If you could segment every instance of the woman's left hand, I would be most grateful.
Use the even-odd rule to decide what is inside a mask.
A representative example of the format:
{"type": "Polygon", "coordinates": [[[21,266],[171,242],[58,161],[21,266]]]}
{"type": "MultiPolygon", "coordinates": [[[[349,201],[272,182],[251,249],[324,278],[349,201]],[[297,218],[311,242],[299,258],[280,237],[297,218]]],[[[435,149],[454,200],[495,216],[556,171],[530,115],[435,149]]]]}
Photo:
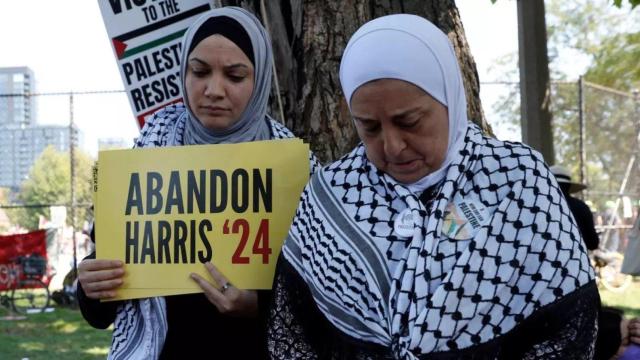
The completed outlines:
{"type": "Polygon", "coordinates": [[[241,290],[232,285],[218,270],[212,263],[206,262],[205,266],[216,283],[213,284],[194,272],[190,276],[202,289],[207,298],[220,312],[228,315],[244,317],[252,317],[257,316],[258,308],[258,301],[257,292],[252,290],[241,290]]]}
{"type": "Polygon", "coordinates": [[[634,318],[629,321],[628,326],[628,333],[629,339],[630,341],[635,343],[640,344],[640,318],[634,318]]]}

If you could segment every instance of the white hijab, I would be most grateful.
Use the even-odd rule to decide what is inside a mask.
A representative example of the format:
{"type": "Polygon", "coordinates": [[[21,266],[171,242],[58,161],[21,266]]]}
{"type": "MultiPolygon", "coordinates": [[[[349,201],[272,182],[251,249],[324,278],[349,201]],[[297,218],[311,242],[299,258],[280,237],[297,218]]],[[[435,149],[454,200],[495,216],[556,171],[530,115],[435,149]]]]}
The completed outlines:
{"type": "Polygon", "coordinates": [[[414,192],[420,192],[445,178],[446,170],[451,163],[456,152],[462,149],[468,121],[466,113],[467,107],[463,84],[456,56],[451,44],[445,34],[430,22],[419,16],[404,14],[396,14],[375,19],[362,26],[351,38],[343,54],[340,69],[340,80],[349,108],[353,93],[361,86],[371,81],[381,79],[394,79],[406,81],[417,86],[448,108],[449,130],[447,153],[444,161],[439,169],[412,184],[406,184],[414,192]]]}
{"type": "MultiPolygon", "coordinates": [[[[542,313],[551,318],[564,311],[563,306],[545,308],[570,294],[575,299],[594,290],[592,270],[578,230],[555,180],[537,152],[521,144],[504,142],[483,136],[478,126],[467,123],[464,92],[453,52],[445,36],[425,19],[409,15],[391,15],[371,21],[356,32],[346,49],[341,68],[341,82],[348,101],[357,88],[368,81],[384,78],[400,79],[415,84],[448,107],[450,132],[446,160],[440,169],[409,187],[380,174],[367,159],[363,145],[314,174],[301,196],[300,203],[282,251],[285,258],[305,282],[318,308],[335,327],[355,340],[382,345],[397,359],[417,359],[419,355],[473,348],[492,341],[499,346],[516,327],[534,313],[542,313]],[[439,184],[438,195],[426,203],[421,202],[412,188],[439,184]],[[451,224],[460,222],[470,230],[464,234],[452,230],[451,224]],[[460,215],[463,208],[475,207],[479,215],[460,215]]],[[[452,358],[462,353],[448,353],[452,358]]]]}

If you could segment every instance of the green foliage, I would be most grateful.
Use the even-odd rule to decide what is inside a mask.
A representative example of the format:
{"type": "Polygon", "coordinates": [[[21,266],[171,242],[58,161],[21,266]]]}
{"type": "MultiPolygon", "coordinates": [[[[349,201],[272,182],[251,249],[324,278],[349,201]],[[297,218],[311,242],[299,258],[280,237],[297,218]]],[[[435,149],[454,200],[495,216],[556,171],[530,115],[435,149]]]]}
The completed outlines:
{"type": "Polygon", "coordinates": [[[585,75],[585,79],[591,82],[626,91],[630,90],[635,86],[640,85],[640,70],[637,65],[640,54],[640,13],[635,12],[629,13],[608,7],[604,0],[558,1],[548,1],[546,18],[548,31],[548,47],[553,80],[564,79],[565,75],[560,71],[561,66],[580,58],[590,64],[585,75]]]}
{"type": "MultiPolygon", "coordinates": [[[[628,93],[636,88],[640,88],[640,68],[637,63],[640,56],[640,13],[623,11],[610,6],[610,0],[552,0],[545,3],[551,78],[554,82],[551,87],[551,104],[556,162],[566,165],[577,179],[580,172],[579,129],[579,95],[575,72],[586,65],[585,80],[591,83],[614,88],[619,92],[607,91],[598,86],[584,85],[584,98],[586,166],[586,180],[590,187],[589,199],[600,209],[613,196],[604,194],[618,192],[629,159],[635,150],[635,120],[639,115],[632,97],[621,95],[620,91],[628,93]],[[573,72],[570,76],[567,71],[573,72]]],[[[502,123],[519,126],[519,87],[513,86],[500,100],[494,108],[502,123]]],[[[516,54],[502,59],[502,78],[517,79],[516,54]]],[[[640,184],[640,174],[633,173],[626,189],[634,191],[640,184]]]]}
{"type": "MultiPolygon", "coordinates": [[[[640,0],[629,0],[630,5],[631,3],[632,8],[634,8],[640,4],[640,0]]],[[[623,1],[621,0],[613,0],[614,5],[618,7],[622,7],[623,3],[623,1]]]]}
{"type": "MultiPolygon", "coordinates": [[[[70,200],[70,170],[69,155],[58,151],[50,145],[42,153],[31,168],[28,179],[23,182],[18,198],[20,202],[27,205],[40,204],[68,204],[70,200]]],[[[83,204],[90,203],[92,199],[91,192],[91,168],[93,161],[89,156],[81,152],[76,152],[76,179],[75,183],[76,203],[83,204]]],[[[32,208],[22,208],[14,211],[13,220],[21,226],[31,230],[37,229],[40,214],[48,219],[50,216],[48,207],[34,207],[32,208]]],[[[85,219],[87,210],[78,208],[77,215],[78,223],[85,219]]],[[[72,220],[67,216],[67,224],[72,220]]]]}
{"type": "Polygon", "coordinates": [[[594,56],[594,61],[593,66],[585,73],[585,78],[589,81],[610,87],[626,91],[630,91],[640,88],[640,32],[631,33],[617,34],[603,40],[600,49],[594,56]]]}
{"type": "MultiPolygon", "coordinates": [[[[600,86],[593,86],[587,83],[583,89],[585,129],[585,141],[587,178],[590,188],[590,199],[600,209],[613,196],[604,194],[618,192],[629,160],[636,150],[635,143],[637,109],[632,97],[609,91],[600,87],[604,86],[628,93],[640,84],[640,70],[637,65],[640,54],[640,30],[637,25],[640,21],[640,14],[620,12],[608,7],[601,1],[555,1],[550,2],[547,15],[550,32],[549,45],[555,52],[552,64],[557,79],[567,78],[559,70],[558,64],[570,62],[568,54],[574,54],[587,60],[589,65],[584,76],[586,81],[600,86]],[[618,147],[614,144],[627,144],[618,147]]],[[[552,98],[554,139],[558,161],[573,168],[573,175],[579,174],[579,99],[578,84],[556,84],[552,98]]],[[[638,187],[638,176],[633,173],[627,186],[627,191],[638,187]]]]}
{"type": "MultiPolygon", "coordinates": [[[[584,103],[586,176],[589,187],[589,198],[598,210],[603,210],[606,201],[616,198],[613,194],[618,192],[629,160],[636,151],[635,144],[635,105],[632,98],[614,93],[587,83],[583,88],[584,103]]],[[[554,140],[558,161],[572,169],[574,176],[578,177],[580,164],[578,97],[578,83],[554,85],[552,109],[553,109],[554,140]]],[[[633,191],[638,184],[638,177],[632,174],[625,191],[633,191]]]]}

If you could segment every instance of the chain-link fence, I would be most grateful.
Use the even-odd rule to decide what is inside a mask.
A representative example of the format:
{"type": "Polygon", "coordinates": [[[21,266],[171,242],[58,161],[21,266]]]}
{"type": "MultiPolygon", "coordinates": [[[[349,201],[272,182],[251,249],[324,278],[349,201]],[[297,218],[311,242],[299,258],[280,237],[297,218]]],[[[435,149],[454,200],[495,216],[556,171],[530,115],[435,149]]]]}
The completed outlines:
{"type": "MultiPolygon", "coordinates": [[[[41,228],[58,229],[50,233],[48,244],[50,260],[57,263],[55,271],[64,275],[66,267],[74,267],[77,259],[84,256],[90,246],[86,236],[91,218],[91,168],[99,148],[130,148],[138,131],[136,121],[132,114],[124,91],[94,91],[31,93],[25,90],[20,93],[0,93],[0,234],[13,234],[41,228]]],[[[6,82],[0,82],[0,89],[6,88],[6,82]]]]}
{"type": "MultiPolygon", "coordinates": [[[[67,213],[71,216],[73,208],[86,208],[91,201],[90,190],[91,166],[99,148],[126,148],[131,146],[138,130],[136,121],[131,112],[126,94],[122,90],[108,91],[55,92],[42,93],[0,93],[0,190],[0,205],[7,212],[44,208],[40,213],[48,219],[48,206],[67,206],[67,213]],[[34,165],[48,147],[52,147],[55,153],[64,156],[64,160],[53,155],[42,164],[50,175],[55,169],[59,178],[38,178],[34,172],[34,165]],[[42,194],[28,198],[19,195],[26,186],[41,187],[42,194]]],[[[0,231],[7,221],[6,215],[0,215],[0,231]]],[[[80,225],[85,220],[81,210],[80,225]]]]}
{"type": "MultiPolygon", "coordinates": [[[[68,190],[62,198],[52,198],[34,203],[27,203],[17,197],[20,187],[29,176],[29,170],[46,145],[51,144],[77,159],[79,154],[73,152],[79,148],[95,157],[98,149],[98,139],[102,138],[104,146],[128,147],[137,133],[137,124],[132,114],[124,91],[85,91],[76,92],[0,94],[0,187],[9,188],[0,199],[5,214],[0,214],[0,231],[19,212],[32,207],[43,207],[41,213],[46,219],[49,205],[65,205],[70,216],[79,209],[76,220],[68,223],[81,224],[88,219],[82,209],[92,201],[78,188],[85,185],[86,170],[69,169],[66,181],[68,190]],[[76,140],[76,128],[81,135],[76,140]]],[[[637,94],[620,91],[583,81],[573,82],[553,82],[551,88],[552,109],[556,163],[563,164],[571,170],[575,179],[590,185],[581,195],[594,211],[600,230],[605,231],[605,239],[619,244],[611,247],[624,247],[624,232],[637,214],[640,195],[640,171],[635,156],[639,150],[637,138],[640,120],[640,98],[637,94]]],[[[483,90],[500,94],[491,104],[485,103],[490,122],[496,130],[507,128],[517,132],[520,124],[519,84],[515,82],[482,83],[483,90]]]]}
{"type": "MultiPolygon", "coordinates": [[[[574,82],[553,82],[551,86],[551,106],[555,156],[555,162],[570,169],[575,180],[589,185],[587,190],[578,195],[588,203],[594,213],[598,230],[602,232],[601,245],[609,249],[623,250],[626,246],[626,233],[637,216],[640,198],[640,159],[635,158],[640,152],[637,138],[640,131],[640,97],[637,92],[624,92],[581,80],[574,82]]],[[[520,113],[519,82],[494,82],[485,84],[501,94],[491,108],[498,117],[493,127],[519,128],[520,113]]]]}
{"type": "Polygon", "coordinates": [[[627,230],[638,215],[638,208],[640,196],[640,164],[636,156],[639,152],[638,136],[640,129],[640,99],[637,93],[626,93],[582,81],[578,86],[579,94],[578,99],[582,104],[581,120],[583,137],[582,148],[578,149],[580,172],[589,186],[584,197],[591,202],[598,214],[597,221],[604,231],[602,241],[604,247],[614,250],[627,248],[627,230]]]}

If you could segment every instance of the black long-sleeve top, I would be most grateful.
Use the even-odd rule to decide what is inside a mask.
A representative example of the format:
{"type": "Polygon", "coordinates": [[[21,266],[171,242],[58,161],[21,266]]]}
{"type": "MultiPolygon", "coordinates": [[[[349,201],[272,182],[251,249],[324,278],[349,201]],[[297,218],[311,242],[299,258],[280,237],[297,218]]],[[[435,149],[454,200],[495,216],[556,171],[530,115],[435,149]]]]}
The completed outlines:
{"type": "MultiPolygon", "coordinates": [[[[209,302],[203,294],[195,294],[171,296],[165,297],[166,303],[168,330],[160,359],[193,359],[207,357],[225,359],[266,359],[266,315],[271,297],[271,291],[258,291],[259,317],[249,318],[232,317],[220,313],[214,305],[209,302]]],[[[105,329],[115,321],[118,306],[123,302],[102,302],[88,298],[79,284],[77,290],[78,301],[83,316],[90,325],[96,328],[105,329]]],[[[95,253],[91,253],[87,258],[95,258],[95,253]]]]}
{"type": "Polygon", "coordinates": [[[566,201],[575,219],[586,246],[588,250],[594,250],[598,248],[599,238],[594,226],[593,216],[589,207],[582,201],[569,195],[565,194],[566,201]]]}

